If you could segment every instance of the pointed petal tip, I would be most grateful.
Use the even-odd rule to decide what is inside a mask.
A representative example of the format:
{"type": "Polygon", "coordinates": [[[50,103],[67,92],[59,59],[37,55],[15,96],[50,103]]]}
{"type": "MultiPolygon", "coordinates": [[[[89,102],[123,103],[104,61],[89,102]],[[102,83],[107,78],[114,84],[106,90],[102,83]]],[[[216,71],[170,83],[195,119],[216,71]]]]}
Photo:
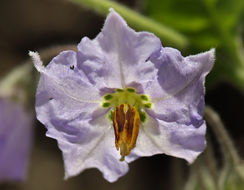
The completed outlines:
{"type": "Polygon", "coordinates": [[[201,65],[206,69],[204,69],[206,73],[210,73],[208,72],[213,68],[215,60],[215,48],[213,48],[208,51],[202,52],[198,54],[195,55],[191,55],[187,57],[186,58],[191,60],[195,62],[201,63],[201,65]]]}
{"type": "Polygon", "coordinates": [[[110,7],[112,8],[109,8],[109,12],[112,13],[110,12],[115,12],[114,8],[110,7]]]}
{"type": "Polygon", "coordinates": [[[207,57],[204,59],[206,59],[205,64],[209,65],[208,66],[208,71],[209,71],[213,68],[215,60],[215,48],[211,48],[210,50],[202,53],[203,55],[204,53],[203,57],[207,57]]]}
{"type": "Polygon", "coordinates": [[[117,17],[119,15],[120,16],[118,12],[113,8],[111,8],[113,7],[109,8],[109,15],[112,14],[116,15],[117,17]]]}
{"type": "Polygon", "coordinates": [[[35,53],[34,51],[30,51],[29,49],[28,54],[28,55],[32,57],[35,53]]]}
{"type": "Polygon", "coordinates": [[[216,52],[215,48],[212,48],[208,51],[210,55],[210,59],[213,60],[213,64],[215,61],[216,52]]]}
{"type": "Polygon", "coordinates": [[[107,17],[105,21],[105,26],[107,22],[111,20],[114,20],[115,23],[119,23],[127,25],[126,21],[125,21],[121,15],[115,10],[113,9],[115,8],[109,8],[109,15],[108,13],[107,17]]]}
{"type": "Polygon", "coordinates": [[[210,50],[202,53],[203,54],[207,54],[208,55],[210,60],[215,60],[215,48],[211,48],[210,50]]]}
{"type": "Polygon", "coordinates": [[[34,63],[35,61],[40,59],[39,53],[38,52],[30,51],[29,50],[28,55],[33,59],[34,63]]]}
{"type": "Polygon", "coordinates": [[[65,171],[64,180],[68,180],[70,177],[65,171]]]}
{"type": "Polygon", "coordinates": [[[206,143],[207,144],[205,139],[204,146],[203,145],[202,150],[198,152],[195,152],[192,154],[193,155],[187,158],[183,158],[187,161],[188,165],[189,165],[193,164],[197,159],[200,155],[201,154],[202,154],[206,147],[206,143]]]}
{"type": "Polygon", "coordinates": [[[207,68],[208,72],[212,69],[215,61],[215,48],[210,49],[209,51],[203,52],[199,54],[199,59],[202,63],[206,65],[205,68],[207,68]]]}
{"type": "Polygon", "coordinates": [[[41,60],[40,56],[38,52],[30,51],[29,51],[28,55],[31,57],[35,67],[39,72],[43,72],[45,68],[42,61],[41,60]]]}
{"type": "Polygon", "coordinates": [[[184,158],[187,162],[188,165],[190,165],[194,163],[197,158],[198,158],[199,154],[201,154],[201,152],[198,153],[198,154],[193,157],[189,158],[184,158]]]}

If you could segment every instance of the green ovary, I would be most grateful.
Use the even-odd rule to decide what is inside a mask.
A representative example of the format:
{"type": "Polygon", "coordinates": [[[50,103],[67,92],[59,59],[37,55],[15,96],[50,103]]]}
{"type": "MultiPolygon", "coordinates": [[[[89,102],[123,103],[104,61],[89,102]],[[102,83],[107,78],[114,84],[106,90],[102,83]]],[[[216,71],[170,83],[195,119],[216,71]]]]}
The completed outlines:
{"type": "MultiPolygon", "coordinates": [[[[113,110],[118,106],[122,104],[128,104],[132,107],[136,107],[139,113],[141,122],[145,122],[146,120],[146,113],[142,110],[146,109],[150,109],[152,106],[152,104],[150,100],[147,95],[141,94],[137,94],[135,89],[133,88],[127,88],[125,89],[116,89],[114,93],[107,94],[103,96],[104,101],[102,103],[102,107],[105,108],[111,108],[113,113],[113,110]]],[[[109,117],[110,119],[112,118],[110,117],[109,117]]],[[[109,115],[110,116],[111,112],[109,115]]]]}

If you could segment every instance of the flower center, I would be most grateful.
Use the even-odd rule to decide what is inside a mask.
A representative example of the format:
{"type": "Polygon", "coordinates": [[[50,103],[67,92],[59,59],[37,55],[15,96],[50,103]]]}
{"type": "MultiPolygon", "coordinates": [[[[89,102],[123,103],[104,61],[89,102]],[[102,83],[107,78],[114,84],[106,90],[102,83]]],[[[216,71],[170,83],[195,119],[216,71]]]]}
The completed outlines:
{"type": "Polygon", "coordinates": [[[144,110],[151,108],[152,104],[147,96],[143,94],[137,94],[135,88],[127,88],[125,89],[118,89],[113,93],[104,95],[104,100],[106,100],[102,103],[102,107],[106,108],[110,107],[111,109],[109,116],[113,123],[114,130],[115,136],[115,145],[118,151],[120,148],[121,161],[124,161],[125,156],[129,155],[131,150],[135,147],[136,142],[139,131],[140,123],[145,122],[146,118],[146,114],[144,110]]]}

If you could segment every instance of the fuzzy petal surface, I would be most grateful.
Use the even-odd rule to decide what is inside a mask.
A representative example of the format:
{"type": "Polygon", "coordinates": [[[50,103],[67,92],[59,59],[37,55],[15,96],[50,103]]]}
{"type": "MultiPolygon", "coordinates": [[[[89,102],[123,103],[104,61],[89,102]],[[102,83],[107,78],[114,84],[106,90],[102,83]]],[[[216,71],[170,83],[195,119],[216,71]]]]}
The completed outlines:
{"type": "Polygon", "coordinates": [[[144,124],[136,147],[131,157],[127,161],[131,161],[135,159],[139,156],[149,156],[158,153],[163,153],[177,157],[183,158],[191,164],[195,159],[204,149],[206,144],[205,139],[206,125],[203,119],[204,109],[204,85],[205,77],[212,67],[214,60],[214,50],[187,57],[183,57],[178,50],[171,48],[162,48],[160,55],[156,55],[150,59],[158,69],[158,75],[157,80],[154,81],[144,89],[145,93],[149,95],[153,103],[153,108],[147,111],[150,120],[144,124]],[[144,142],[150,142],[150,147],[145,146],[144,142]]]}
{"type": "Polygon", "coordinates": [[[136,32],[128,26],[122,17],[112,9],[110,9],[110,13],[107,17],[103,28],[101,32],[93,41],[87,38],[83,38],[78,46],[78,51],[80,66],[81,69],[85,72],[89,79],[95,83],[101,83],[101,81],[105,83],[106,87],[111,88],[123,88],[139,81],[142,83],[152,80],[156,76],[154,66],[148,59],[154,53],[160,51],[161,47],[161,42],[156,36],[151,33],[145,32],[136,32]]]}
{"type": "Polygon", "coordinates": [[[175,122],[180,124],[191,125],[191,124],[198,128],[203,123],[204,105],[204,99],[205,91],[204,86],[205,78],[211,69],[213,65],[214,59],[214,50],[186,57],[183,57],[178,50],[171,48],[162,48],[160,55],[152,59],[152,61],[158,69],[158,75],[157,80],[153,81],[145,90],[145,93],[149,95],[152,100],[153,104],[153,113],[150,114],[159,119],[168,122],[175,122]]]}
{"type": "Polygon", "coordinates": [[[141,126],[140,134],[138,137],[136,147],[132,151],[132,153],[125,159],[129,162],[133,161],[140,157],[147,156],[151,156],[157,154],[165,154],[176,157],[185,159],[191,164],[196,158],[204,149],[206,145],[205,137],[206,129],[206,125],[204,120],[203,123],[200,127],[196,128],[196,127],[192,125],[188,125],[180,124],[174,122],[170,123],[160,120],[149,117],[149,120],[154,120],[141,126]]]}
{"type": "Polygon", "coordinates": [[[77,56],[76,52],[70,51],[66,51],[61,53],[51,61],[47,67],[43,66],[37,54],[32,53],[36,68],[40,71],[41,75],[36,95],[36,111],[38,120],[44,124],[48,130],[46,135],[53,138],[58,141],[59,147],[62,151],[65,165],[65,177],[67,178],[78,174],[87,168],[96,167],[100,170],[108,181],[115,181],[119,176],[124,175],[128,169],[127,163],[119,163],[119,156],[112,141],[111,132],[108,128],[111,128],[111,123],[109,123],[106,115],[108,111],[107,109],[101,109],[100,101],[101,97],[98,90],[87,78],[83,72],[77,65],[77,56]],[[94,122],[99,120],[99,123],[94,122]]]}
{"type": "MultiPolygon", "coordinates": [[[[82,171],[89,168],[97,168],[103,173],[103,177],[110,182],[114,182],[120,177],[126,174],[129,169],[127,163],[119,161],[120,157],[119,153],[116,149],[114,143],[114,133],[112,128],[112,124],[104,117],[100,117],[88,123],[83,123],[82,126],[83,131],[79,135],[79,142],[71,143],[66,142],[68,141],[59,141],[59,146],[63,152],[65,167],[65,177],[67,178],[78,174],[82,171]]],[[[73,125],[77,125],[77,123],[72,123],[73,125]]]]}
{"type": "Polygon", "coordinates": [[[9,101],[5,98],[0,98],[0,181],[20,181],[25,179],[26,177],[28,165],[30,149],[32,144],[32,116],[24,110],[22,106],[9,101]]]}

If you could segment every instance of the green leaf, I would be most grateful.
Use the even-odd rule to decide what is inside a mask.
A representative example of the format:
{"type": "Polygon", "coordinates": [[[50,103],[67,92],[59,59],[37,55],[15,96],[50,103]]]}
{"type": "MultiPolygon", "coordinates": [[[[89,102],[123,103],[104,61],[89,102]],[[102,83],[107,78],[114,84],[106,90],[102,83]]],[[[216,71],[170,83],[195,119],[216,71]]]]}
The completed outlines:
{"type": "Polygon", "coordinates": [[[205,11],[205,9],[200,0],[163,0],[165,1],[157,0],[145,0],[148,8],[147,9],[147,13],[153,18],[161,22],[171,26],[174,28],[183,32],[195,32],[200,31],[205,29],[210,26],[209,20],[205,11]]]}
{"type": "Polygon", "coordinates": [[[222,21],[222,27],[230,30],[237,26],[237,25],[241,18],[244,14],[244,0],[220,0],[216,6],[218,14],[219,19],[223,20],[222,21]]]}
{"type": "Polygon", "coordinates": [[[217,47],[220,43],[219,38],[210,34],[203,34],[192,38],[192,42],[194,46],[198,47],[200,49],[207,49],[215,47],[217,47]]]}
{"type": "Polygon", "coordinates": [[[208,28],[210,23],[209,22],[207,18],[196,16],[193,17],[188,15],[181,15],[177,13],[172,15],[171,13],[165,13],[163,16],[162,14],[158,15],[154,14],[157,19],[163,23],[167,24],[168,25],[177,30],[188,33],[191,32],[197,32],[205,29],[208,28]]]}
{"type": "Polygon", "coordinates": [[[204,0],[206,5],[210,7],[215,7],[218,1],[219,0],[204,0]]]}

